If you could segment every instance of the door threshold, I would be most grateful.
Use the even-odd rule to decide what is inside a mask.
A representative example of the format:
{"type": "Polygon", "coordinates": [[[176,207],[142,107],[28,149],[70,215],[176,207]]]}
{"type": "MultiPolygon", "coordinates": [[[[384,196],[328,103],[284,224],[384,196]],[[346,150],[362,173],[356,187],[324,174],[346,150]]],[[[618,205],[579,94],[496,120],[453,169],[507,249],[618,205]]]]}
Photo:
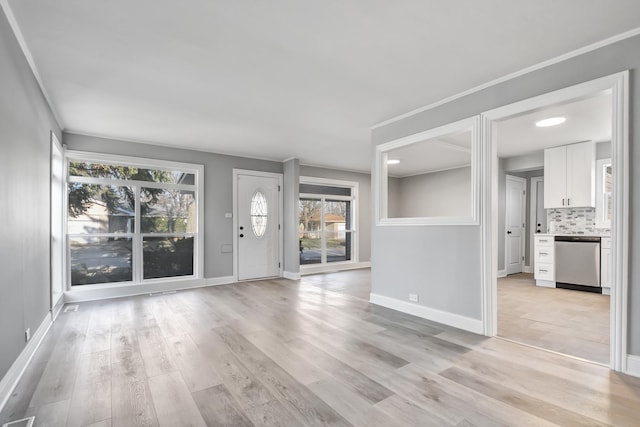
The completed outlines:
{"type": "Polygon", "coordinates": [[[599,362],[560,352],[537,346],[525,343],[504,337],[496,335],[492,338],[496,338],[508,342],[516,344],[534,349],[561,356],[579,361],[586,362],[595,365],[605,367],[612,370],[610,364],[606,364],[599,362]]]}

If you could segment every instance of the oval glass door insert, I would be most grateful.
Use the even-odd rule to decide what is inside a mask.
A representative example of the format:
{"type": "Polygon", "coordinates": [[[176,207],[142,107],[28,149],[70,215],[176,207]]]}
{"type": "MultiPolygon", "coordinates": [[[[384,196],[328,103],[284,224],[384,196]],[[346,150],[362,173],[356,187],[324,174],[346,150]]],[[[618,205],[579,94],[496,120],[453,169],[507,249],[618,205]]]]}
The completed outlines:
{"type": "Polygon", "coordinates": [[[252,198],[250,208],[250,214],[252,229],[255,236],[259,238],[263,237],[266,231],[267,225],[267,218],[268,210],[267,201],[263,193],[259,190],[255,192],[252,198]]]}

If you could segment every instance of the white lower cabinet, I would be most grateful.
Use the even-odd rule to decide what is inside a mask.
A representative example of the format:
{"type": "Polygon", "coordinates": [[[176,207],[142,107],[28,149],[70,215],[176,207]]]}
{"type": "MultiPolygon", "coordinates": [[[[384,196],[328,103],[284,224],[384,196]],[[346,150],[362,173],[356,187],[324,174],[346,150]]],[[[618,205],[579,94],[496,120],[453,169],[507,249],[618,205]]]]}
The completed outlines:
{"type": "Polygon", "coordinates": [[[601,240],[601,285],[603,294],[609,294],[612,283],[611,248],[611,238],[607,237],[603,237],[601,240]]]}
{"type": "Polygon", "coordinates": [[[550,287],[555,287],[555,240],[553,235],[541,235],[535,235],[534,248],[534,253],[535,265],[534,276],[537,286],[550,287]]]}

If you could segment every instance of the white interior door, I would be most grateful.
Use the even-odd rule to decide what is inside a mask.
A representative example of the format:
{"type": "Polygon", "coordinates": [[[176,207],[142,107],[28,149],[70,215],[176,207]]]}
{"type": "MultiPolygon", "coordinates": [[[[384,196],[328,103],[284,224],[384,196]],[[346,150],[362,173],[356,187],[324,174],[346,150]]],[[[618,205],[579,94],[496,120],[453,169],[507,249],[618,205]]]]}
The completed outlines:
{"type": "Polygon", "coordinates": [[[506,228],[506,240],[505,244],[506,266],[507,274],[513,274],[522,272],[524,261],[525,222],[526,196],[526,180],[522,178],[511,176],[506,176],[506,212],[505,216],[506,228]]]}
{"type": "Polygon", "coordinates": [[[64,159],[62,147],[55,135],[51,132],[51,203],[50,207],[51,211],[51,256],[50,260],[51,270],[51,307],[52,309],[58,305],[63,294],[64,274],[65,269],[64,252],[64,241],[63,206],[65,197],[64,180],[65,173],[64,168],[64,159]]]}
{"type": "Polygon", "coordinates": [[[280,176],[261,176],[246,174],[238,174],[236,189],[237,214],[236,230],[237,236],[238,280],[248,280],[279,276],[280,270],[280,221],[280,176]]]}

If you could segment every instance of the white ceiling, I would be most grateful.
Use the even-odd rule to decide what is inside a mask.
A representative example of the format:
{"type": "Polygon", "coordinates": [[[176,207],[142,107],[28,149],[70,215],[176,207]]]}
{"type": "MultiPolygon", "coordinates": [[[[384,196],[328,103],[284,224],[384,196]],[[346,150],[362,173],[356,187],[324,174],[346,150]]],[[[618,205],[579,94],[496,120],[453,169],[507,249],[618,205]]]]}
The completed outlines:
{"type": "Polygon", "coordinates": [[[586,141],[593,141],[598,142],[611,141],[612,133],[612,102],[610,93],[604,93],[588,98],[561,105],[552,106],[541,110],[528,113],[497,123],[498,146],[497,150],[499,157],[509,157],[521,155],[538,151],[551,147],[586,141]],[[553,127],[541,128],[534,126],[537,121],[551,117],[563,117],[567,119],[565,123],[553,127]]]}
{"type": "Polygon", "coordinates": [[[371,163],[370,127],[379,122],[592,43],[640,27],[640,2],[636,0],[539,0],[533,1],[491,0],[410,1],[362,0],[341,1],[277,0],[268,1],[202,0],[179,2],[164,0],[8,0],[62,126],[71,131],[210,151],[281,160],[297,156],[302,163],[368,171],[371,163]]]}

